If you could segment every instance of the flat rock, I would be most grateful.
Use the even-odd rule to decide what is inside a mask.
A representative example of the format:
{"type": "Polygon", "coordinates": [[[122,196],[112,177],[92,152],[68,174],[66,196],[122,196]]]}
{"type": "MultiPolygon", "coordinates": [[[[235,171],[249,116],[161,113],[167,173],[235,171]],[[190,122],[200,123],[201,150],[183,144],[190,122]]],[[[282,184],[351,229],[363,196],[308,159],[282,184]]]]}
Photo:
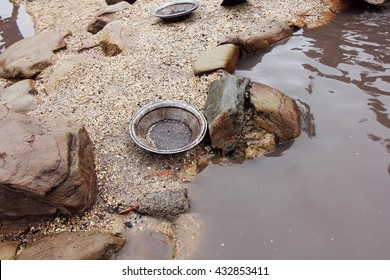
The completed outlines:
{"type": "Polygon", "coordinates": [[[194,74],[198,76],[201,75],[213,72],[217,70],[222,69],[226,71],[231,74],[236,70],[239,55],[239,51],[238,47],[233,44],[224,44],[226,45],[221,45],[209,50],[208,50],[200,55],[199,56],[193,67],[194,74]]]}
{"type": "Polygon", "coordinates": [[[245,93],[249,85],[250,81],[249,79],[235,76],[225,76],[218,80],[214,81],[210,84],[209,90],[205,106],[204,114],[207,119],[212,149],[221,149],[224,154],[230,153],[235,149],[244,126],[244,111],[245,93]]]}
{"type": "Polygon", "coordinates": [[[167,220],[173,220],[179,215],[188,212],[190,207],[189,201],[187,195],[187,189],[181,190],[170,190],[155,192],[147,193],[144,197],[139,203],[140,207],[137,211],[142,214],[145,214],[153,217],[166,219],[167,220]]]}
{"type": "Polygon", "coordinates": [[[30,78],[39,73],[47,67],[53,65],[57,58],[54,51],[67,47],[64,38],[70,33],[64,32],[46,32],[19,41],[8,47],[4,52],[0,54],[0,78],[13,78],[17,77],[30,78]]]}
{"type": "Polygon", "coordinates": [[[0,104],[4,105],[9,109],[15,112],[19,112],[24,113],[33,109],[36,107],[38,101],[34,94],[36,94],[35,85],[35,81],[28,79],[17,82],[9,87],[5,88],[0,96],[0,104]]]}
{"type": "Polygon", "coordinates": [[[301,131],[299,117],[299,110],[294,100],[277,90],[273,88],[263,84],[252,82],[249,90],[250,96],[250,103],[255,111],[254,120],[259,126],[269,133],[274,134],[278,143],[281,143],[289,141],[299,136],[301,131]]]}
{"type": "Polygon", "coordinates": [[[128,2],[124,1],[119,1],[115,4],[111,4],[107,6],[98,12],[98,13],[94,18],[89,24],[87,30],[92,33],[95,34],[102,30],[108,23],[118,19],[119,13],[123,11],[131,6],[128,2]]]}
{"type": "Polygon", "coordinates": [[[58,212],[65,214],[81,214],[94,202],[96,194],[96,175],[94,165],[94,157],[93,144],[83,125],[71,121],[54,119],[39,119],[21,114],[14,113],[1,109],[0,130],[0,216],[17,216],[51,214],[58,212]]]}
{"type": "Polygon", "coordinates": [[[173,258],[176,245],[175,242],[176,239],[174,235],[172,223],[154,218],[145,216],[142,219],[142,225],[137,226],[127,231],[126,235],[128,242],[126,242],[122,249],[117,253],[116,260],[169,260],[173,258]]]}
{"type": "Polygon", "coordinates": [[[118,237],[109,233],[89,232],[63,232],[44,237],[28,246],[14,259],[21,260],[107,260],[124,245],[125,241],[124,237],[118,237]]]}
{"type": "Polygon", "coordinates": [[[239,46],[240,52],[242,56],[246,56],[264,50],[268,48],[274,44],[292,35],[292,30],[288,24],[283,21],[277,20],[273,20],[271,21],[263,23],[254,28],[251,28],[244,32],[236,34],[228,35],[221,40],[219,44],[234,44],[239,46]]]}
{"type": "Polygon", "coordinates": [[[0,260],[11,260],[15,257],[17,249],[20,244],[20,242],[18,241],[12,241],[10,242],[0,243],[0,260]]]}
{"type": "Polygon", "coordinates": [[[121,20],[116,20],[109,23],[105,26],[101,32],[100,41],[100,45],[102,49],[106,56],[115,56],[123,52],[131,49],[130,45],[128,41],[129,36],[125,35],[129,33],[129,28],[126,27],[126,23],[121,20]]]}

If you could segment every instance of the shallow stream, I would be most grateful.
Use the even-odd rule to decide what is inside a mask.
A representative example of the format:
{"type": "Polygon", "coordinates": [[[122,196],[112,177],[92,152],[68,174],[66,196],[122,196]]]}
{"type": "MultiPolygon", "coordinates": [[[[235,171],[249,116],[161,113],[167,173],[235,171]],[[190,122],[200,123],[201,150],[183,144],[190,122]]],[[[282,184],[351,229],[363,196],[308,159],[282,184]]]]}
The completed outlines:
{"type": "Polygon", "coordinates": [[[390,121],[388,112],[390,103],[390,36],[388,24],[390,20],[390,9],[386,9],[355,10],[339,15],[334,22],[318,29],[300,30],[290,39],[263,53],[242,59],[236,74],[271,86],[296,99],[303,114],[303,133],[295,141],[282,145],[274,153],[241,165],[211,165],[198,175],[189,188],[192,212],[199,214],[204,221],[204,237],[195,259],[390,259],[390,121]]]}

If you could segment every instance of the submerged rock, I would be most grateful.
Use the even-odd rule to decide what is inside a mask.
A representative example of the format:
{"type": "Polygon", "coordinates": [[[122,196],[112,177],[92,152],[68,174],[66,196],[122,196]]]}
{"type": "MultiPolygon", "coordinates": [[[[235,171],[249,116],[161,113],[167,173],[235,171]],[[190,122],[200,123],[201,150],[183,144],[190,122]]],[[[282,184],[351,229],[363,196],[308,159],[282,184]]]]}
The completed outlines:
{"type": "Polygon", "coordinates": [[[16,260],[107,260],[124,245],[125,239],[122,237],[115,236],[109,233],[89,232],[61,232],[50,236],[44,237],[26,247],[26,249],[16,256],[16,260]]]}
{"type": "Polygon", "coordinates": [[[45,32],[32,37],[26,38],[15,43],[9,47],[2,53],[0,55],[0,78],[13,78],[17,77],[30,78],[41,72],[47,67],[53,65],[57,58],[54,51],[67,47],[64,38],[70,33],[66,32],[45,32]]]}
{"type": "Polygon", "coordinates": [[[249,55],[263,50],[268,48],[274,44],[292,35],[292,30],[288,24],[283,21],[277,20],[273,20],[271,21],[263,23],[254,28],[249,29],[245,32],[226,36],[220,41],[220,44],[234,44],[239,46],[240,52],[242,56],[249,55]]]}
{"type": "Polygon", "coordinates": [[[95,34],[102,30],[108,23],[113,21],[117,19],[120,12],[130,7],[129,3],[125,1],[119,1],[118,3],[108,6],[98,12],[98,13],[90,23],[87,29],[91,33],[95,34]]]}
{"type": "Polygon", "coordinates": [[[17,82],[9,87],[5,88],[0,96],[0,104],[4,105],[9,109],[15,112],[20,112],[24,113],[35,108],[37,104],[37,98],[32,94],[36,94],[35,85],[35,81],[28,79],[17,82]]]}
{"type": "Polygon", "coordinates": [[[231,74],[236,70],[239,53],[238,47],[232,44],[225,44],[227,45],[222,45],[212,49],[208,50],[200,55],[195,63],[193,68],[194,74],[198,76],[212,72],[220,69],[224,69],[226,71],[231,74]]]}
{"type": "Polygon", "coordinates": [[[38,119],[21,114],[13,113],[5,109],[0,109],[0,216],[22,216],[60,213],[67,214],[80,214],[94,202],[96,194],[96,175],[94,167],[94,157],[93,144],[84,127],[80,124],[71,121],[52,119],[38,119]]]}
{"type": "Polygon", "coordinates": [[[301,131],[299,116],[299,110],[294,100],[277,90],[273,88],[263,84],[252,82],[249,90],[250,96],[250,103],[254,110],[255,111],[254,120],[258,126],[259,126],[269,133],[275,134],[276,139],[278,143],[281,143],[289,141],[299,136],[301,131]]]}
{"type": "Polygon", "coordinates": [[[208,123],[209,132],[211,140],[211,144],[212,148],[222,150],[223,154],[227,154],[233,151],[237,144],[244,125],[244,107],[245,97],[244,95],[249,85],[250,81],[249,79],[235,76],[227,76],[215,81],[210,84],[209,91],[206,102],[204,113],[208,123]]]}

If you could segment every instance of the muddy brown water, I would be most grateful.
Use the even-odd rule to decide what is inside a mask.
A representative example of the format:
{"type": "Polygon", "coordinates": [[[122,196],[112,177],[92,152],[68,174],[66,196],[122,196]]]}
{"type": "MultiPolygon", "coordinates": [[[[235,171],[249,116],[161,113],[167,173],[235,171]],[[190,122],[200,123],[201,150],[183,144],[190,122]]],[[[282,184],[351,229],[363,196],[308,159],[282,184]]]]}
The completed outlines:
{"type": "Polygon", "coordinates": [[[34,35],[34,26],[33,22],[31,18],[27,13],[23,5],[15,5],[7,0],[0,0],[0,53],[6,48],[16,42],[24,38],[29,37],[34,35]]]}
{"type": "Polygon", "coordinates": [[[390,12],[388,7],[384,9],[356,10],[338,16],[334,22],[318,29],[297,31],[293,37],[264,53],[242,59],[236,74],[271,86],[296,99],[303,114],[303,134],[294,141],[281,146],[273,154],[239,165],[210,165],[188,186],[192,212],[199,214],[204,220],[203,239],[195,259],[390,259],[390,121],[388,112],[390,103],[390,31],[388,27],[390,12]]]}

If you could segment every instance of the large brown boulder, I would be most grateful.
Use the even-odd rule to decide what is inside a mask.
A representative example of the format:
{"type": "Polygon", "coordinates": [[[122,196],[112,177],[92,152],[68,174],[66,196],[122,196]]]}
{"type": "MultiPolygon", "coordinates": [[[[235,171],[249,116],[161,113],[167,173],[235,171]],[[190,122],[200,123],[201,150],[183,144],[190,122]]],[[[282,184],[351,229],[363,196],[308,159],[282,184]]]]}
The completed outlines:
{"type": "Polygon", "coordinates": [[[87,232],[62,232],[50,236],[44,237],[37,241],[27,246],[25,250],[20,253],[15,259],[20,260],[103,260],[110,259],[113,254],[123,247],[126,240],[122,237],[115,236],[109,233],[87,232]]]}
{"type": "Polygon", "coordinates": [[[250,95],[250,103],[255,112],[253,117],[256,124],[269,133],[274,134],[278,143],[286,142],[299,136],[301,132],[299,110],[294,100],[284,94],[278,90],[264,84],[252,82],[251,87],[249,91],[250,95]]]}
{"type": "Polygon", "coordinates": [[[20,114],[12,113],[0,105],[0,216],[18,216],[48,214],[58,212],[66,214],[80,214],[93,203],[96,195],[96,175],[94,167],[94,157],[93,144],[83,125],[71,121],[51,119],[39,119],[20,114]]]}
{"type": "Polygon", "coordinates": [[[271,21],[262,23],[254,28],[249,29],[246,31],[241,33],[229,35],[224,37],[220,42],[220,44],[234,44],[239,46],[240,52],[242,56],[246,56],[266,49],[278,42],[292,35],[292,29],[288,24],[283,21],[277,20],[273,20],[271,21]]]}
{"type": "Polygon", "coordinates": [[[0,55],[0,78],[12,78],[19,77],[30,78],[41,72],[47,67],[53,65],[57,58],[54,51],[67,47],[64,38],[70,33],[64,32],[45,32],[32,37],[26,38],[15,43],[9,47],[2,53],[0,55]]]}
{"type": "Polygon", "coordinates": [[[204,114],[207,119],[212,148],[222,150],[223,154],[228,154],[234,150],[239,140],[244,126],[244,113],[245,93],[249,85],[250,81],[249,79],[230,75],[214,81],[210,84],[208,96],[206,101],[204,114]]]}

